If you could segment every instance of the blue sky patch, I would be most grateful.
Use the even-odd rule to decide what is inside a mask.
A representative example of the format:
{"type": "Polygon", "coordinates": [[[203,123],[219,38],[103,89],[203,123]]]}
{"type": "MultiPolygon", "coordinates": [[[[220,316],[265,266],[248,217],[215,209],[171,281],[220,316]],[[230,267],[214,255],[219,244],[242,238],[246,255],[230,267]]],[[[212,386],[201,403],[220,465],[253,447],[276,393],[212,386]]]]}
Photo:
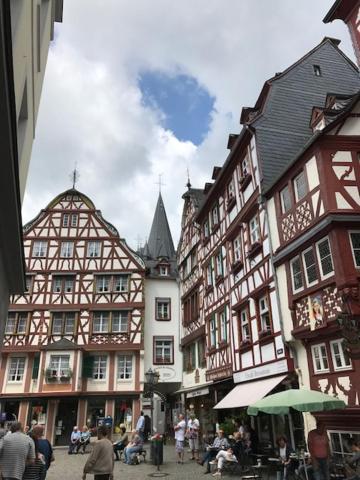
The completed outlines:
{"type": "Polygon", "coordinates": [[[195,78],[182,74],[174,76],[169,76],[157,71],[148,71],[141,74],[139,80],[139,84],[145,105],[161,110],[164,115],[162,122],[164,128],[171,130],[180,141],[190,141],[197,145],[201,143],[209,130],[211,118],[210,115],[214,107],[214,102],[215,98],[210,96],[208,92],[200,86],[195,78]]]}

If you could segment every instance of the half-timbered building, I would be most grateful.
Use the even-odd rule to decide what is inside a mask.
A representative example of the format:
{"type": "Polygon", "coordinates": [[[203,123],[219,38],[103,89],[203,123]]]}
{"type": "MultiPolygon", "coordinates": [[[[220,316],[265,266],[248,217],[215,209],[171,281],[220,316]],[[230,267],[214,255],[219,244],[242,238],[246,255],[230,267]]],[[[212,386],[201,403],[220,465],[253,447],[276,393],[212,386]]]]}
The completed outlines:
{"type": "MultiPolygon", "coordinates": [[[[346,439],[351,435],[360,435],[360,340],[359,336],[360,314],[360,174],[359,162],[360,148],[360,94],[328,93],[323,106],[316,104],[308,117],[313,135],[297,159],[281,178],[267,193],[274,257],[281,299],[285,338],[293,350],[300,384],[308,388],[328,393],[344,400],[348,406],[346,410],[319,415],[325,422],[332,441],[332,452],[343,455],[347,450],[346,439]]],[[[310,416],[305,423],[306,430],[313,424],[310,416]]]]}
{"type": "Polygon", "coordinates": [[[178,410],[194,410],[199,418],[204,434],[208,428],[212,431],[214,420],[212,409],[214,405],[214,400],[209,394],[209,386],[212,382],[206,378],[206,339],[203,303],[204,299],[204,283],[203,274],[199,260],[199,254],[201,246],[201,238],[199,226],[194,219],[204,200],[205,196],[203,189],[192,188],[189,180],[187,185],[188,189],[183,196],[184,204],[181,225],[181,234],[177,254],[177,259],[179,267],[181,306],[181,345],[183,357],[183,365],[182,388],[179,392],[179,399],[178,410]]]}
{"type": "Polygon", "coordinates": [[[179,347],[180,337],[180,308],[178,274],[176,259],[176,254],[163,200],[160,192],[158,199],[150,232],[147,242],[141,252],[146,268],[145,284],[144,361],[145,372],[151,369],[159,372],[159,382],[156,386],[154,398],[154,411],[151,413],[151,403],[149,399],[149,392],[145,391],[142,406],[144,413],[153,416],[153,423],[158,433],[164,433],[171,422],[171,410],[166,406],[170,406],[172,394],[180,388],[182,379],[182,355],[179,347]]]}
{"type": "Polygon", "coordinates": [[[140,395],[143,389],[143,366],[144,264],[140,257],[131,250],[112,225],[106,221],[89,198],[74,188],[59,195],[32,221],[24,227],[24,242],[26,265],[26,293],[12,298],[5,329],[0,372],[1,410],[10,417],[14,415],[26,425],[34,421],[45,425],[47,437],[57,444],[67,443],[73,426],[87,424],[92,427],[103,417],[110,415],[117,424],[125,422],[130,429],[140,407],[140,395]]]}
{"type": "MultiPolygon", "coordinates": [[[[230,152],[222,168],[215,167],[213,173],[214,183],[205,185],[205,198],[194,219],[200,228],[198,259],[203,284],[201,310],[203,316],[206,339],[206,379],[215,383],[210,389],[218,402],[215,408],[219,411],[246,406],[273,390],[286,388],[298,382],[293,367],[297,365],[296,352],[290,349],[284,338],[284,318],[279,299],[284,296],[284,284],[278,285],[272,261],[273,250],[278,247],[270,233],[270,226],[279,221],[274,205],[267,206],[264,195],[281,175],[293,164],[299,153],[312,138],[313,132],[309,123],[311,114],[321,122],[316,106],[325,104],[328,92],[337,92],[346,101],[359,90],[359,77],[357,68],[339,49],[337,40],[325,38],[321,43],[290,67],[266,81],[254,108],[243,108],[240,121],[243,127],[239,135],[230,135],[228,145],[230,152]],[[231,374],[235,387],[221,400],[230,384],[231,374]]],[[[299,440],[296,436],[296,426],[301,427],[301,418],[294,417],[275,422],[273,418],[260,415],[256,420],[258,431],[263,441],[273,442],[277,434],[286,432],[294,443],[299,440]]],[[[320,215],[324,205],[310,203],[302,205],[295,215],[298,222],[307,225],[310,217],[320,215]]],[[[294,198],[298,203],[306,182],[300,172],[296,172],[294,198]]],[[[318,248],[325,257],[331,248],[325,239],[319,238],[318,248]]],[[[293,216],[284,219],[284,232],[297,228],[293,216]]]]}

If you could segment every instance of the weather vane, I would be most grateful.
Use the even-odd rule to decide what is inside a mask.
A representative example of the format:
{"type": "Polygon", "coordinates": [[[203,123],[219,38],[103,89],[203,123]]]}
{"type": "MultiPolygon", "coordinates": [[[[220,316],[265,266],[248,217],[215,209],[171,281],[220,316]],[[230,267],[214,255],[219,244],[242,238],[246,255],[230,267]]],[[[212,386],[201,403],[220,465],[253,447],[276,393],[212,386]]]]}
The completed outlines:
{"type": "Polygon", "coordinates": [[[166,184],[162,182],[162,178],[160,178],[164,175],[163,174],[159,174],[158,176],[159,178],[158,182],[155,182],[155,184],[159,186],[159,193],[161,193],[161,187],[166,185],[166,184]]]}
{"type": "Polygon", "coordinates": [[[187,166],[187,185],[186,183],[187,188],[189,188],[190,190],[191,186],[190,177],[189,169],[187,166]]]}
{"type": "Polygon", "coordinates": [[[75,167],[70,176],[70,178],[72,182],[72,188],[75,189],[76,185],[76,184],[78,181],[80,176],[79,172],[76,167],[77,167],[77,163],[75,163],[75,167]]]}

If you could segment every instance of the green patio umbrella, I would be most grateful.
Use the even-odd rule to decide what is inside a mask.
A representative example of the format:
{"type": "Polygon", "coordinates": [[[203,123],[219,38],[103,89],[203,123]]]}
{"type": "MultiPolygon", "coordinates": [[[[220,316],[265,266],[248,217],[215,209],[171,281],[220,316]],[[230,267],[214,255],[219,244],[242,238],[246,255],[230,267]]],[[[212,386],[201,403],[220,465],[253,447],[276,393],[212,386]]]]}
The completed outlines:
{"type": "Polygon", "coordinates": [[[338,409],[342,409],[346,406],[344,402],[334,397],[317,391],[302,389],[290,389],[282,392],[267,396],[248,407],[247,412],[250,415],[256,416],[260,411],[269,414],[285,414],[289,413],[289,409],[292,408],[301,412],[314,412],[338,409]]]}

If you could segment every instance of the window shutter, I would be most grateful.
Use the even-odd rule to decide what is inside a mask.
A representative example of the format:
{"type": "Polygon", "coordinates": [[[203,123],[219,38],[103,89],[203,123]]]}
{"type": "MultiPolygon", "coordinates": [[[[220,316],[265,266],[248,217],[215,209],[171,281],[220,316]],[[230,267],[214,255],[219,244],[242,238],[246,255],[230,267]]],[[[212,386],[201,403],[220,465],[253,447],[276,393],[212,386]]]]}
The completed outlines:
{"type": "Polygon", "coordinates": [[[83,358],[82,373],[82,377],[85,378],[91,378],[93,374],[93,369],[95,357],[93,356],[84,356],[83,358]]]}
{"type": "Polygon", "coordinates": [[[32,378],[33,380],[37,380],[39,372],[40,358],[40,354],[36,354],[34,357],[32,373],[32,378]]]}

